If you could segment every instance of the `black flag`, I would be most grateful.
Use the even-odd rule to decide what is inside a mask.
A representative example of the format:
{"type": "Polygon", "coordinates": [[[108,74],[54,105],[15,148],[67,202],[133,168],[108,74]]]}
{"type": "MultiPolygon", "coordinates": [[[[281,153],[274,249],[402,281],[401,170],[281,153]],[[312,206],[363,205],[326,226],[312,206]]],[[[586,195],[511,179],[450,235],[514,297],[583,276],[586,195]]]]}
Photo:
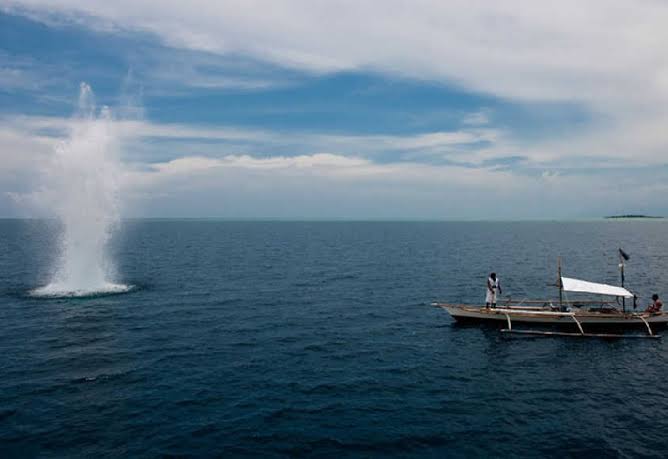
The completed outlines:
{"type": "Polygon", "coordinates": [[[622,258],[627,261],[630,259],[630,256],[620,248],[619,249],[619,253],[622,258]]]}

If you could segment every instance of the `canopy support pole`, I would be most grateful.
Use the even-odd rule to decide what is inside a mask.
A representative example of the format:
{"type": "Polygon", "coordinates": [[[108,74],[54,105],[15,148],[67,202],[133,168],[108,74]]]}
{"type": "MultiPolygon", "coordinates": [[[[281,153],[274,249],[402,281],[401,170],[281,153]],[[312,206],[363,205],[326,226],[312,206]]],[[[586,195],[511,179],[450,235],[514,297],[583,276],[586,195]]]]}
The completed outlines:
{"type": "MultiPolygon", "coordinates": [[[[624,260],[621,249],[619,251],[620,264],[619,265],[620,269],[621,281],[621,287],[624,288],[625,286],[625,274],[624,270],[625,266],[624,264],[624,260]]],[[[622,297],[622,300],[623,312],[626,313],[625,301],[625,297],[622,297]]]]}
{"type": "Polygon", "coordinates": [[[561,257],[558,257],[558,280],[557,282],[559,290],[559,301],[560,311],[563,311],[563,285],[562,281],[561,262],[561,257]]]}

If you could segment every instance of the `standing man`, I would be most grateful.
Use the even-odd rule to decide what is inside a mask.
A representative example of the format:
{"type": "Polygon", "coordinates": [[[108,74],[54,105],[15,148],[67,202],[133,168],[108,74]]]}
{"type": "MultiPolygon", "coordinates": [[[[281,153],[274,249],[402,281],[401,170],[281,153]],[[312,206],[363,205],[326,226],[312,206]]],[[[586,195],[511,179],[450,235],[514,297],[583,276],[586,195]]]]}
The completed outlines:
{"type": "Polygon", "coordinates": [[[496,308],[496,303],[497,291],[500,295],[502,292],[501,285],[499,280],[497,277],[495,272],[492,272],[489,276],[487,280],[486,303],[486,308],[496,308]]]}

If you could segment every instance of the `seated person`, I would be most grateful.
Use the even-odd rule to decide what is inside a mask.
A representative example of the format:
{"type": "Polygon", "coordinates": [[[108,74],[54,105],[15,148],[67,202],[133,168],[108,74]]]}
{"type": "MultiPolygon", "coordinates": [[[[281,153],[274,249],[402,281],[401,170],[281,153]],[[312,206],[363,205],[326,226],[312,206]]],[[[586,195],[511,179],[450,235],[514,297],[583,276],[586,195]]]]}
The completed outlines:
{"type": "Polygon", "coordinates": [[[657,313],[661,312],[662,307],[662,303],[659,298],[657,294],[652,295],[652,304],[650,304],[646,310],[646,312],[653,313],[657,313]]]}

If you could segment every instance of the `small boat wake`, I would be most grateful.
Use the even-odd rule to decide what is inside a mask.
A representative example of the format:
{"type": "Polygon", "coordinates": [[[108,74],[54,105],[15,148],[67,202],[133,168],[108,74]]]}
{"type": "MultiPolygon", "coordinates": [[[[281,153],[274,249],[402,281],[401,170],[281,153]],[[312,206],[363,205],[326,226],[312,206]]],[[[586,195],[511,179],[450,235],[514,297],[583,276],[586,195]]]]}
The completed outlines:
{"type": "Polygon", "coordinates": [[[93,288],[74,288],[65,284],[57,283],[52,283],[42,287],[33,290],[29,292],[30,296],[38,298],[85,298],[115,295],[131,292],[137,288],[133,285],[119,284],[108,282],[93,288]]]}

